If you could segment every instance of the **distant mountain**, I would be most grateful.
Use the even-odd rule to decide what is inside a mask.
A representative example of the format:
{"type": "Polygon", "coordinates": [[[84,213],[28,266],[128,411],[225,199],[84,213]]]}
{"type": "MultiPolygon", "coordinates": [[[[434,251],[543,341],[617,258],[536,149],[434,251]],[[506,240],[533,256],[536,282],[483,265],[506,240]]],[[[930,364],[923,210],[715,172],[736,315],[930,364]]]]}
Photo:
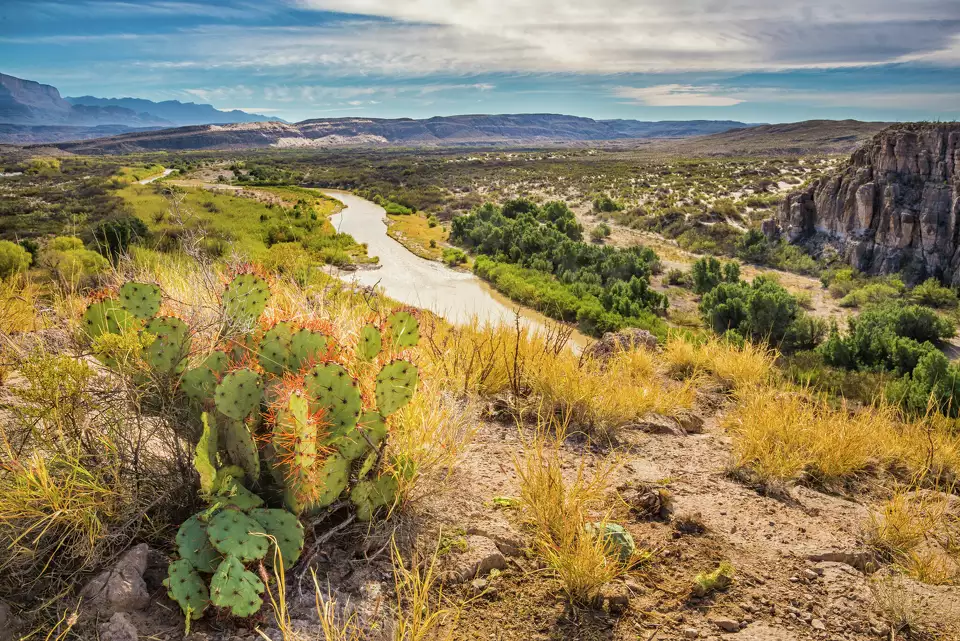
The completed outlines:
{"type": "Polygon", "coordinates": [[[58,146],[78,152],[120,153],[153,150],[232,149],[275,147],[282,148],[319,148],[353,145],[408,145],[413,146],[487,144],[519,145],[683,137],[707,134],[750,126],[734,121],[675,121],[649,122],[629,120],[601,120],[554,114],[516,114],[512,115],[470,115],[413,119],[336,118],[307,120],[293,125],[275,122],[196,126],[126,134],[98,140],[58,146]]]}
{"type": "Polygon", "coordinates": [[[66,101],[76,106],[108,108],[121,108],[139,112],[145,112],[166,120],[176,126],[257,122],[284,122],[279,118],[249,113],[239,110],[221,111],[208,104],[184,103],[174,100],[159,102],[135,98],[97,98],[90,95],[80,97],[65,97],[66,101]]]}
{"type": "Polygon", "coordinates": [[[279,120],[275,118],[238,111],[220,111],[209,105],[174,101],[156,102],[132,98],[102,99],[88,96],[64,99],[55,87],[0,73],[0,124],[5,126],[0,133],[0,143],[28,144],[78,140],[147,128],[172,127],[187,125],[222,123],[243,123],[279,120]],[[104,126],[115,127],[111,130],[96,132],[89,129],[104,126]]]}
{"type": "Polygon", "coordinates": [[[876,134],[894,123],[882,122],[866,122],[854,120],[810,120],[793,123],[762,125],[728,131],[707,136],[668,143],[656,143],[654,146],[689,155],[784,155],[814,153],[837,154],[851,153],[876,134]]]}
{"type": "Polygon", "coordinates": [[[104,107],[74,106],[62,98],[55,87],[17,78],[0,73],[0,123],[16,125],[47,125],[92,126],[107,124],[120,124],[132,127],[161,126],[172,126],[173,122],[150,114],[114,106],[104,107]]]}

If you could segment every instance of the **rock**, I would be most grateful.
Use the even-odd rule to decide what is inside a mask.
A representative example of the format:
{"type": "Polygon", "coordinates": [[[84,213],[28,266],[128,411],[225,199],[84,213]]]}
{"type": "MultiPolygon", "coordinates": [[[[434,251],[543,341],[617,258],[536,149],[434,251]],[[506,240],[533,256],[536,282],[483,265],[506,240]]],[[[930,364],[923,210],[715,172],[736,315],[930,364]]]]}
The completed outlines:
{"type": "Polygon", "coordinates": [[[876,557],[872,552],[866,551],[823,551],[807,555],[806,559],[815,562],[831,562],[842,563],[851,566],[864,573],[869,574],[875,571],[878,566],[876,557]]]}
{"type": "Polygon", "coordinates": [[[960,187],[960,123],[907,123],[885,129],[855,152],[848,163],[831,176],[822,177],[803,190],[788,195],[779,208],[776,222],[790,242],[803,242],[820,248],[835,247],[845,262],[862,271],[872,274],[903,272],[910,283],[929,277],[942,278],[954,286],[960,285],[960,241],[954,231],[960,223],[960,211],[954,195],[960,187]]]}
{"type": "Polygon", "coordinates": [[[723,618],[711,620],[713,623],[722,630],[729,632],[735,632],[739,631],[740,627],[740,623],[736,620],[723,618]]]}
{"type": "Polygon", "coordinates": [[[610,614],[615,615],[621,615],[629,609],[630,592],[626,585],[618,583],[608,583],[601,587],[601,596],[610,614]]]}
{"type": "Polygon", "coordinates": [[[584,355],[602,360],[606,360],[615,353],[637,349],[656,350],[658,346],[658,340],[653,334],[645,330],[634,328],[628,328],[617,332],[607,332],[597,341],[584,350],[584,355]]]}
{"type": "Polygon", "coordinates": [[[676,419],[683,430],[689,434],[697,434],[702,433],[704,421],[699,415],[689,411],[682,410],[677,414],[676,419]]]}
{"type": "Polygon", "coordinates": [[[483,578],[478,578],[470,581],[470,589],[473,594],[478,595],[482,594],[488,587],[489,583],[487,579],[483,578]]]}
{"type": "Polygon", "coordinates": [[[822,620],[814,618],[810,622],[811,627],[817,630],[822,631],[826,630],[826,626],[822,620]]]}
{"type": "Polygon", "coordinates": [[[140,544],[125,553],[113,568],[97,575],[81,590],[80,596],[84,599],[84,603],[104,612],[130,612],[142,609],[148,605],[150,598],[143,574],[147,567],[149,548],[146,544],[140,544]]]}
{"type": "Polygon", "coordinates": [[[108,621],[102,624],[99,629],[99,641],[137,641],[138,637],[138,630],[130,619],[129,615],[123,612],[116,612],[108,621]]]}
{"type": "Polygon", "coordinates": [[[693,628],[685,628],[682,632],[683,637],[689,639],[695,639],[699,637],[699,633],[697,629],[693,628]]]}
{"type": "Polygon", "coordinates": [[[647,413],[636,423],[632,426],[650,434],[681,436],[687,435],[677,419],[654,413],[647,413]]]}
{"type": "Polygon", "coordinates": [[[813,569],[808,568],[803,571],[804,577],[809,581],[813,581],[817,579],[820,575],[813,569]]]}
{"type": "Polygon", "coordinates": [[[465,537],[466,550],[451,556],[452,567],[449,578],[456,582],[464,582],[487,574],[494,569],[502,570],[507,567],[506,559],[494,542],[490,539],[479,535],[469,535],[465,537]]]}

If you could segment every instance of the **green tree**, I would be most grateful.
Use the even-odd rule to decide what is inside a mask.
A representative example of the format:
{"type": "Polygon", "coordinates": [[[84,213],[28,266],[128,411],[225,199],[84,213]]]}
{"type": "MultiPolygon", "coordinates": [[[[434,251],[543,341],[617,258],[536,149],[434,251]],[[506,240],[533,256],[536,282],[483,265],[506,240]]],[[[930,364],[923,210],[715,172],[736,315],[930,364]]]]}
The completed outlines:
{"type": "Polygon", "coordinates": [[[27,269],[31,263],[31,256],[29,252],[18,244],[4,240],[0,240],[0,279],[6,279],[13,275],[21,272],[27,269]]]}

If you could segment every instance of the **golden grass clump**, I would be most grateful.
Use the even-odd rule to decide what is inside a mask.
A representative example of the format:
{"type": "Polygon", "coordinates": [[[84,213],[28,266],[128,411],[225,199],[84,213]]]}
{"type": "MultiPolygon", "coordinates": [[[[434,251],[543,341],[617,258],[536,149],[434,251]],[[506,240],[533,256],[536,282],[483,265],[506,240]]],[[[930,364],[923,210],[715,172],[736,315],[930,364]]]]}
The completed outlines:
{"type": "Polygon", "coordinates": [[[533,538],[532,549],[547,565],[556,576],[565,595],[573,604],[588,605],[595,603],[604,584],[624,574],[630,567],[612,553],[604,537],[591,535],[585,526],[589,523],[606,520],[604,497],[614,465],[602,462],[592,474],[587,474],[584,461],[579,465],[572,479],[565,478],[557,441],[549,444],[545,437],[539,436],[524,445],[523,454],[514,460],[520,484],[520,504],[524,521],[533,538]]]}
{"type": "Polygon", "coordinates": [[[695,343],[680,337],[674,337],[668,340],[661,356],[671,374],[679,378],[691,378],[701,373],[714,375],[723,386],[737,391],[758,386],[770,381],[774,373],[775,351],[762,345],[745,342],[741,347],[716,336],[711,336],[703,341],[695,343]]]}
{"type": "Polygon", "coordinates": [[[727,417],[724,424],[735,435],[734,465],[749,470],[762,483],[784,483],[806,477],[820,483],[843,481],[878,467],[907,472],[912,475],[925,473],[954,474],[960,469],[960,438],[936,418],[904,423],[899,412],[888,404],[852,412],[845,407],[835,408],[826,401],[812,398],[803,391],[785,392],[770,388],[759,388],[742,395],[737,406],[727,417]]]}

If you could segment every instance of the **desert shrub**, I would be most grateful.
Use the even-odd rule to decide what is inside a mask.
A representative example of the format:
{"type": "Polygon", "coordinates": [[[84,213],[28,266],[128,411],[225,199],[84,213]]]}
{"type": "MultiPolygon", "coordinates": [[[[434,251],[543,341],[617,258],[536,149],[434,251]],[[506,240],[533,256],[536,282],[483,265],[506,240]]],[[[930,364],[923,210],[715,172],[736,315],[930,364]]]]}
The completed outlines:
{"type": "Polygon", "coordinates": [[[704,294],[715,288],[721,283],[739,283],[740,276],[739,265],[734,262],[722,263],[714,257],[705,257],[694,262],[691,271],[695,294],[704,294]]]}
{"type": "Polygon", "coordinates": [[[948,287],[944,287],[937,279],[930,278],[910,290],[910,296],[911,300],[918,304],[938,308],[956,308],[958,301],[956,292],[948,287]]]}
{"type": "Polygon", "coordinates": [[[113,260],[122,254],[126,253],[131,244],[147,237],[148,231],[147,227],[139,218],[132,216],[126,216],[115,218],[110,218],[100,221],[92,230],[93,246],[97,247],[101,253],[113,260]]]}
{"type": "Polygon", "coordinates": [[[693,278],[690,272],[679,269],[671,269],[666,274],[664,279],[667,284],[687,288],[693,288],[694,284],[693,278]]]}
{"type": "Polygon", "coordinates": [[[31,255],[26,249],[15,243],[4,240],[0,240],[0,279],[6,279],[27,269],[31,263],[31,255]]]}
{"type": "Polygon", "coordinates": [[[890,377],[883,372],[853,371],[827,365],[822,355],[817,351],[807,349],[783,356],[780,365],[785,377],[789,380],[808,389],[812,392],[834,398],[858,402],[862,404],[871,404],[884,394],[885,387],[890,377]]]}
{"type": "Polygon", "coordinates": [[[594,212],[603,213],[609,213],[622,210],[624,206],[606,195],[602,195],[595,198],[592,204],[594,212]]]}
{"type": "Polygon", "coordinates": [[[42,251],[40,259],[41,265],[51,270],[61,283],[71,287],[76,287],[87,282],[108,270],[110,265],[106,258],[97,252],[85,248],[81,239],[74,237],[56,237],[50,241],[42,251]]]}
{"type": "Polygon", "coordinates": [[[467,255],[461,250],[457,248],[444,248],[442,255],[443,262],[449,266],[454,267],[461,264],[465,264],[467,261],[467,255]]]}
{"type": "Polygon", "coordinates": [[[960,415],[960,367],[951,363],[943,353],[935,349],[929,349],[920,354],[913,368],[903,367],[906,372],[900,380],[891,383],[887,390],[888,398],[893,402],[898,403],[911,414],[922,415],[931,410],[953,417],[960,415]]]}
{"type": "Polygon", "coordinates": [[[874,282],[854,289],[840,300],[840,306],[845,307],[863,307],[868,305],[882,303],[899,297],[904,292],[904,287],[903,283],[897,280],[892,282],[874,282]]]}
{"type": "Polygon", "coordinates": [[[311,261],[310,254],[298,243],[287,243],[273,244],[267,252],[263,260],[264,267],[273,272],[296,277],[302,279],[309,269],[311,261]]]}
{"type": "Polygon", "coordinates": [[[611,232],[611,228],[605,223],[600,223],[593,228],[590,233],[591,239],[595,242],[601,242],[610,236],[611,232]]]}

